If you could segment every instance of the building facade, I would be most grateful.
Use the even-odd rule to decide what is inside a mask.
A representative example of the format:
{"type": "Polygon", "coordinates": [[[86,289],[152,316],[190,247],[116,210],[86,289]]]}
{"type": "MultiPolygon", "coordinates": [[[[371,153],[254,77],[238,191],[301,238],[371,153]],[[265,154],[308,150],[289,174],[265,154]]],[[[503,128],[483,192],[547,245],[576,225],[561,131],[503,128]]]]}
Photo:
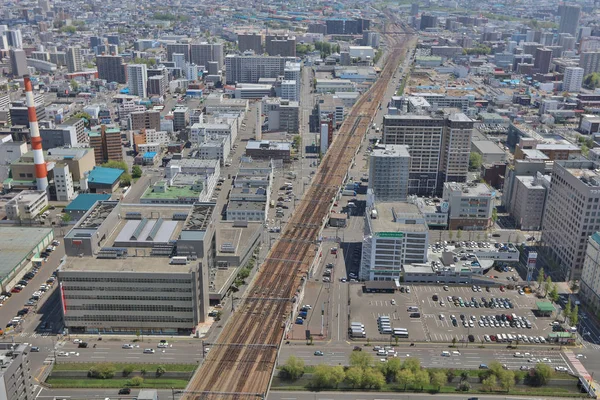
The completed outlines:
{"type": "Polygon", "coordinates": [[[580,290],[578,296],[593,312],[598,312],[600,309],[600,232],[595,232],[588,238],[584,263],[581,275],[580,286],[580,290]]]}
{"type": "Polygon", "coordinates": [[[448,228],[452,230],[485,230],[491,227],[495,193],[487,184],[481,183],[467,183],[444,182],[443,199],[449,206],[449,221],[448,228]]]}
{"type": "Polygon", "coordinates": [[[121,56],[113,55],[98,55],[96,58],[96,63],[98,71],[98,77],[107,81],[108,82],[115,82],[123,84],[126,83],[126,67],[121,56]]]}
{"type": "Polygon", "coordinates": [[[406,201],[408,194],[408,188],[410,164],[410,155],[407,146],[401,145],[386,145],[381,148],[376,148],[371,152],[369,166],[369,189],[373,190],[378,201],[406,201]]]}
{"type": "Polygon", "coordinates": [[[144,64],[131,64],[127,66],[127,83],[129,87],[130,94],[139,96],[143,98],[147,98],[147,66],[144,64]]]}

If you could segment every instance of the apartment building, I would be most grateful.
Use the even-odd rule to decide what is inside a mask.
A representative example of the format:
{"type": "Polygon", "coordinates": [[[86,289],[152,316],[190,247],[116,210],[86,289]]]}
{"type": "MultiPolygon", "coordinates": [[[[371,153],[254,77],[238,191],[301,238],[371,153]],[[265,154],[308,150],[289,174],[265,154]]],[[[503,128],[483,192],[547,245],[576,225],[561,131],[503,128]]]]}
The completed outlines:
{"type": "Polygon", "coordinates": [[[253,51],[257,55],[262,54],[262,35],[254,33],[249,34],[238,34],[238,48],[240,52],[253,51]]]}
{"type": "Polygon", "coordinates": [[[94,152],[96,165],[100,165],[110,160],[121,161],[123,160],[123,155],[121,135],[120,129],[116,128],[109,128],[102,124],[100,131],[96,131],[90,132],[89,137],[90,147],[94,149],[94,152]]]}
{"type": "Polygon", "coordinates": [[[190,62],[190,44],[186,43],[168,43],[167,46],[167,61],[173,61],[173,54],[183,54],[186,62],[190,62]]]}
{"type": "Polygon", "coordinates": [[[378,201],[406,201],[408,194],[409,173],[410,165],[410,156],[408,146],[402,145],[383,145],[385,146],[375,148],[370,155],[369,168],[369,189],[372,189],[378,201]]]}
{"type": "Polygon", "coordinates": [[[147,66],[144,64],[128,64],[127,67],[127,82],[129,89],[130,94],[139,96],[143,98],[147,98],[147,66]]]}
{"type": "Polygon", "coordinates": [[[98,71],[98,75],[99,79],[103,79],[109,82],[115,82],[123,84],[126,83],[126,67],[123,61],[123,57],[116,55],[98,55],[96,58],[96,63],[98,71]]]}
{"type": "Polygon", "coordinates": [[[226,79],[226,84],[245,83],[258,83],[260,78],[276,78],[284,74],[285,65],[287,61],[295,62],[295,57],[269,56],[243,55],[230,54],[225,57],[226,79]]]}
{"type": "Polygon", "coordinates": [[[581,275],[580,286],[580,290],[577,297],[582,301],[596,314],[600,309],[600,232],[595,232],[588,238],[583,269],[581,275]]]}
{"type": "Polygon", "coordinates": [[[551,258],[560,269],[565,280],[573,280],[581,278],[585,255],[587,241],[589,236],[600,230],[600,175],[597,170],[594,163],[585,159],[568,161],[555,161],[553,166],[551,183],[547,199],[544,217],[542,225],[542,240],[551,258]]]}
{"type": "Polygon", "coordinates": [[[0,344],[0,398],[7,400],[29,400],[35,398],[33,383],[31,380],[31,370],[29,358],[30,347],[25,343],[12,343],[6,342],[0,344]]]}
{"type": "Polygon", "coordinates": [[[223,65],[223,45],[219,43],[217,44],[213,44],[205,42],[200,43],[192,43],[190,47],[190,62],[199,66],[203,66],[206,70],[208,68],[209,62],[217,62],[220,69],[223,65]]]}
{"type": "Polygon", "coordinates": [[[83,65],[81,52],[81,48],[77,46],[68,47],[66,54],[67,68],[69,73],[79,72],[83,70],[83,65]]]}
{"type": "Polygon", "coordinates": [[[133,130],[149,129],[160,130],[160,112],[158,111],[146,110],[148,111],[143,111],[133,112],[129,115],[130,121],[130,129],[133,130]]]}

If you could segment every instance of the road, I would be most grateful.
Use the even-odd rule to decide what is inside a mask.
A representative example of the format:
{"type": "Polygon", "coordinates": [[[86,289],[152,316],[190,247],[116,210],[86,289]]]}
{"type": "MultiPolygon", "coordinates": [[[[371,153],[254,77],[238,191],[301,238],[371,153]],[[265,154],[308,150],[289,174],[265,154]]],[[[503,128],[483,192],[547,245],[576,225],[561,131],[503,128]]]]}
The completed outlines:
{"type": "MultiPolygon", "coordinates": [[[[395,393],[352,392],[350,393],[328,392],[274,391],[270,391],[266,400],[389,400],[432,400],[430,399],[464,400],[471,395],[465,394],[438,394],[416,393],[401,394],[395,393]]],[[[507,400],[524,399],[520,397],[501,395],[483,395],[479,394],[475,397],[487,400],[507,400]]],[[[558,397],[557,398],[544,396],[543,399],[565,399],[558,397]]]]}
{"type": "MultiPolygon", "coordinates": [[[[137,389],[132,389],[131,394],[126,396],[118,395],[118,389],[50,389],[41,387],[33,391],[37,399],[44,400],[66,399],[70,400],[87,399],[98,399],[103,400],[107,398],[124,400],[136,398],[139,392],[137,389]]],[[[166,400],[173,398],[173,392],[169,389],[158,389],[158,398],[166,400]]],[[[175,394],[175,398],[179,398],[179,396],[175,394]]]]}

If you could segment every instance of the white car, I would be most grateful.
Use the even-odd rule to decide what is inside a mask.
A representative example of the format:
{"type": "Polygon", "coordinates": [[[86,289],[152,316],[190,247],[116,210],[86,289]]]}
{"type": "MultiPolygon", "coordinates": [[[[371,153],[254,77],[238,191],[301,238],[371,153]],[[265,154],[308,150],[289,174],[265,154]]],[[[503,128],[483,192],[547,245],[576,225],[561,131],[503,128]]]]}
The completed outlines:
{"type": "Polygon", "coordinates": [[[78,344],[83,342],[83,340],[81,339],[74,339],[73,342],[74,344],[78,344]]]}
{"type": "Polygon", "coordinates": [[[155,350],[151,348],[146,348],[148,349],[144,349],[143,352],[145,354],[154,354],[155,352],[155,350]]]}
{"type": "Polygon", "coordinates": [[[132,349],[135,347],[131,344],[123,344],[122,347],[124,349],[132,349]]]}
{"type": "Polygon", "coordinates": [[[168,343],[158,343],[157,347],[160,348],[168,348],[168,343]]]}
{"type": "Polygon", "coordinates": [[[58,353],[57,352],[57,356],[64,357],[68,357],[69,355],[69,353],[67,352],[62,351],[58,353]]]}
{"type": "Polygon", "coordinates": [[[568,369],[566,367],[562,366],[557,366],[556,368],[555,366],[555,371],[558,372],[568,372],[568,369]]]}

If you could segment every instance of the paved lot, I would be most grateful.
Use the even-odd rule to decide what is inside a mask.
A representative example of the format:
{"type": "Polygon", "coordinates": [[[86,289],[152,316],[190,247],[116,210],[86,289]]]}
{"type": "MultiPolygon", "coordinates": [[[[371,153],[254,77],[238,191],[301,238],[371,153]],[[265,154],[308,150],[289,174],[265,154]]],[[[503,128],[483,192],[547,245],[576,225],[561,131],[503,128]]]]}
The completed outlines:
{"type": "Polygon", "coordinates": [[[360,322],[364,324],[368,337],[374,340],[386,340],[390,336],[378,334],[376,318],[383,315],[389,316],[394,328],[406,328],[409,332],[410,341],[426,341],[451,343],[454,337],[458,341],[466,341],[468,335],[473,334],[476,343],[484,342],[484,335],[505,334],[536,336],[546,337],[552,331],[551,327],[552,317],[538,317],[534,313],[536,298],[532,295],[519,295],[514,291],[501,292],[498,288],[491,288],[489,292],[473,292],[470,286],[451,286],[447,292],[438,286],[410,286],[410,293],[379,294],[363,293],[361,285],[353,285],[351,292],[351,322],[360,322]],[[448,301],[447,296],[458,296],[469,300],[474,296],[479,303],[484,296],[488,301],[492,298],[507,298],[514,304],[514,309],[494,308],[476,308],[458,307],[448,301]],[[478,322],[483,315],[491,317],[501,314],[514,314],[529,319],[533,328],[499,327],[481,327],[478,322]],[[421,314],[420,318],[411,318],[407,308],[410,306],[418,307],[421,314]],[[459,315],[464,315],[466,321],[475,316],[472,327],[464,327],[459,315]],[[456,327],[452,324],[450,315],[455,315],[458,323],[456,327]],[[431,298],[437,293],[440,299],[436,302],[431,298]],[[441,306],[439,300],[443,300],[445,305],[441,306]]]}

